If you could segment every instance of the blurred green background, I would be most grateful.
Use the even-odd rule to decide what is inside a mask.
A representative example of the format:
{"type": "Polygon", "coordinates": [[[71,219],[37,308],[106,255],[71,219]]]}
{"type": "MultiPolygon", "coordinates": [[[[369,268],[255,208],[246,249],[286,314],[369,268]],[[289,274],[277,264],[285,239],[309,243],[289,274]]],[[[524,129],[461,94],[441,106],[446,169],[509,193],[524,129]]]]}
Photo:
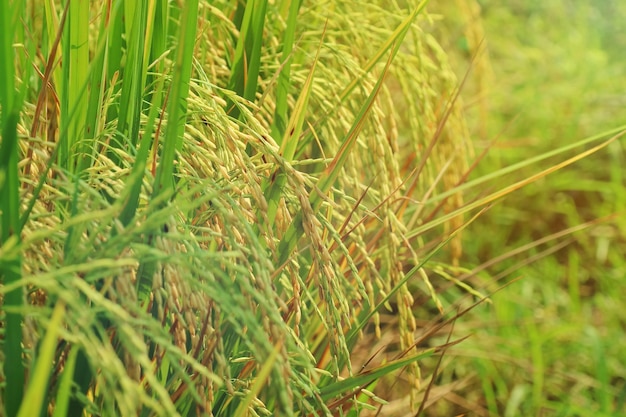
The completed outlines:
{"type": "MultiPolygon", "coordinates": [[[[464,381],[454,396],[433,406],[430,416],[470,410],[477,416],[626,416],[626,310],[623,304],[626,299],[626,182],[624,178],[625,139],[620,138],[607,148],[509,196],[471,226],[464,243],[466,265],[478,265],[497,256],[575,226],[609,216],[582,231],[556,238],[487,269],[474,284],[494,290],[506,280],[494,284],[494,277],[510,268],[507,279],[521,278],[493,296],[493,304],[475,309],[472,317],[457,324],[475,335],[453,352],[439,383],[464,381]]],[[[505,167],[623,124],[626,119],[626,3],[617,1],[563,0],[535,1],[457,1],[444,5],[431,3],[444,23],[444,48],[452,53],[460,80],[467,68],[471,69],[462,94],[477,154],[497,139],[475,174],[485,174],[495,167],[505,167]]],[[[546,159],[515,174],[510,180],[524,179],[562,159],[546,159]]]]}

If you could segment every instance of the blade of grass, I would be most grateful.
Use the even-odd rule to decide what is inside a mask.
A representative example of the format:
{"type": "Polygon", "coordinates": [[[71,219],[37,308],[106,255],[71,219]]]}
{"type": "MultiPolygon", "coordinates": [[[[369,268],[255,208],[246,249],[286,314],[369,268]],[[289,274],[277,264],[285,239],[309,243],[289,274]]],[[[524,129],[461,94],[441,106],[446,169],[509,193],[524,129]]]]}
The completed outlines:
{"type": "MultiPolygon", "coordinates": [[[[92,166],[93,158],[97,151],[97,148],[94,140],[102,119],[103,101],[105,96],[107,60],[110,56],[108,47],[103,53],[95,55],[90,65],[89,92],[86,114],[84,139],[80,148],[80,152],[81,156],[78,162],[78,172],[82,172],[86,169],[92,166]]],[[[106,39],[109,31],[109,19],[101,19],[101,22],[98,35],[98,39],[106,39]]],[[[111,5],[104,1],[100,11],[101,15],[109,15],[111,5]]]]}
{"type": "Polygon", "coordinates": [[[282,137],[285,133],[286,129],[288,105],[287,99],[289,95],[290,80],[290,76],[292,60],[291,58],[294,44],[296,27],[298,14],[302,0],[291,0],[289,3],[289,13],[287,19],[287,25],[283,39],[281,61],[282,65],[280,71],[277,83],[275,100],[276,106],[271,131],[272,136],[277,139],[282,137]]]}
{"type": "Polygon", "coordinates": [[[57,337],[65,312],[65,304],[61,301],[56,304],[47,327],[47,331],[40,349],[24,398],[17,417],[28,417],[40,415],[43,407],[45,408],[44,402],[50,373],[54,367],[55,356],[57,341],[57,337]]]}
{"type": "Polygon", "coordinates": [[[163,148],[155,180],[154,192],[155,196],[167,190],[173,189],[174,183],[174,163],[176,151],[182,141],[187,111],[187,99],[189,92],[193,55],[195,44],[196,23],[198,14],[198,0],[192,0],[185,3],[181,14],[179,39],[171,87],[170,98],[168,105],[168,123],[163,142],[163,148]]]}
{"type": "MultiPolygon", "coordinates": [[[[146,79],[147,63],[145,58],[147,43],[148,7],[146,2],[125,2],[125,12],[127,52],[125,58],[124,76],[122,80],[122,86],[118,119],[116,139],[113,143],[113,148],[134,149],[137,140],[142,107],[144,83],[146,79]]],[[[110,152],[112,160],[117,164],[119,157],[115,152],[110,152]]]]}
{"type": "Polygon", "coordinates": [[[278,342],[268,358],[266,360],[258,374],[256,376],[253,384],[245,398],[239,405],[233,416],[234,417],[244,417],[248,415],[248,410],[250,406],[261,391],[261,390],[269,378],[273,368],[274,364],[278,358],[279,352],[281,351],[283,343],[278,342]]]}
{"type": "Polygon", "coordinates": [[[578,154],[566,160],[556,164],[534,175],[510,185],[487,196],[466,205],[452,212],[433,220],[429,223],[423,225],[416,228],[406,235],[409,238],[413,238],[457,216],[500,199],[511,193],[543,178],[550,174],[576,162],[604,148],[625,134],[626,130],[622,130],[607,140],[596,146],[578,154]]]}
{"type": "MultiPolygon", "coordinates": [[[[256,94],[260,67],[261,51],[263,43],[263,32],[265,21],[267,6],[267,0],[251,0],[246,2],[234,56],[229,84],[229,89],[233,90],[240,96],[250,101],[254,101],[256,94]]],[[[229,102],[230,112],[233,118],[238,118],[240,111],[235,105],[233,108],[229,102]]]]}
{"type": "Polygon", "coordinates": [[[79,348],[74,345],[70,350],[70,351],[64,364],[63,371],[57,391],[53,417],[64,417],[68,416],[69,407],[68,407],[70,399],[72,395],[72,388],[73,376],[75,372],[76,361],[79,348]]]}
{"type": "Polygon", "coordinates": [[[254,101],[256,95],[258,83],[258,77],[260,70],[260,65],[262,52],[262,48],[264,36],[263,32],[265,23],[267,6],[267,0],[254,0],[252,8],[253,12],[251,24],[245,40],[247,53],[247,66],[245,87],[243,97],[250,101],[254,101]]]}
{"type": "MultiPolygon", "coordinates": [[[[43,5],[45,16],[47,35],[48,43],[46,52],[49,57],[56,55],[60,38],[59,28],[65,26],[59,23],[57,12],[54,0],[46,0],[43,5]]],[[[55,71],[48,77],[53,79],[56,86],[61,86],[61,68],[56,65],[55,71]]],[[[64,12],[62,15],[62,20],[68,15],[64,12]]],[[[67,3],[65,7],[70,6],[67,3]]],[[[50,61],[47,65],[51,65],[50,61]]]]}
{"type": "Polygon", "coordinates": [[[61,113],[61,117],[68,126],[68,139],[64,146],[65,154],[61,154],[58,161],[60,166],[67,169],[71,172],[77,172],[79,160],[84,157],[83,141],[88,103],[88,96],[82,87],[88,83],[89,71],[89,3],[81,1],[72,1],[69,5],[68,23],[66,27],[69,33],[64,43],[64,58],[67,58],[67,65],[63,68],[67,75],[64,81],[66,95],[61,96],[63,106],[67,111],[61,113]],[[72,109],[76,110],[69,114],[72,109]]]}
{"type": "MultiPolygon", "coordinates": [[[[2,133],[3,140],[0,149],[0,176],[4,176],[0,190],[0,196],[1,226],[2,230],[1,243],[6,244],[10,239],[20,240],[19,231],[15,229],[19,222],[19,188],[17,144],[17,122],[19,116],[12,111],[9,115],[3,114],[2,133]],[[9,157],[5,162],[5,155],[9,157]]],[[[4,357],[12,360],[4,360],[4,374],[6,379],[5,398],[6,410],[9,415],[15,415],[22,397],[24,381],[24,367],[22,361],[22,314],[18,311],[24,304],[23,288],[19,287],[6,293],[3,302],[3,308],[6,314],[5,323],[4,357]]],[[[21,256],[5,260],[0,277],[0,281],[4,286],[17,282],[21,277],[21,256]]]]}
{"type": "MultiPolygon", "coordinates": [[[[21,97],[16,93],[15,76],[15,52],[13,48],[13,40],[18,29],[10,19],[12,12],[19,13],[25,11],[18,7],[14,9],[6,2],[0,2],[0,109],[0,129],[2,140],[0,144],[0,244],[5,245],[10,240],[20,242],[19,213],[20,203],[19,197],[18,142],[17,127],[22,104],[21,97]]],[[[4,346],[4,358],[3,369],[5,381],[4,397],[5,411],[10,417],[16,415],[24,394],[24,369],[22,354],[22,316],[20,309],[24,303],[23,288],[19,287],[5,293],[2,307],[5,311],[4,346]]],[[[0,273],[0,283],[5,286],[16,283],[21,277],[21,254],[5,260],[0,273]]]]}
{"type": "Polygon", "coordinates": [[[499,178],[528,166],[535,164],[541,161],[564,153],[571,150],[603,139],[609,136],[616,135],[622,135],[626,130],[626,124],[592,136],[583,139],[574,143],[567,145],[558,148],[524,160],[517,163],[481,176],[447,191],[440,193],[424,202],[424,204],[429,204],[434,203],[449,197],[454,194],[460,192],[476,187],[486,182],[499,178]]]}
{"type": "MultiPolygon", "coordinates": [[[[533,241],[527,244],[520,246],[493,258],[475,267],[470,271],[454,279],[461,283],[472,277],[476,276],[481,272],[493,266],[500,264],[504,261],[522,253],[528,253],[533,249],[537,247],[560,239],[591,227],[611,220],[616,218],[617,214],[615,213],[610,215],[574,226],[549,235],[533,241]]],[[[453,281],[440,288],[443,293],[450,287],[455,285],[453,281]]]]}
{"type": "Polygon", "coordinates": [[[338,396],[346,394],[351,395],[352,391],[360,387],[364,387],[376,380],[398,369],[405,367],[410,364],[420,360],[431,356],[435,353],[435,349],[430,349],[416,355],[402,358],[395,360],[371,370],[341,380],[320,388],[319,394],[324,401],[328,401],[338,396]]]}

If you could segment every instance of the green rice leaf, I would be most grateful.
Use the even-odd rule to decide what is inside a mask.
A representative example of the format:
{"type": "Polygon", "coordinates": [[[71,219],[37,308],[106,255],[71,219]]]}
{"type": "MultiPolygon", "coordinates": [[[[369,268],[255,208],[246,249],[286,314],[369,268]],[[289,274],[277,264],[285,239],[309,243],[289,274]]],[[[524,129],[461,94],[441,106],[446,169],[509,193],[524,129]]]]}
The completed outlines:
{"type": "Polygon", "coordinates": [[[349,395],[359,388],[364,387],[390,373],[407,366],[420,360],[432,356],[435,352],[434,348],[423,352],[419,354],[395,360],[380,366],[372,370],[361,373],[330,384],[320,389],[319,394],[325,401],[335,398],[342,395],[349,395]]]}
{"type": "Polygon", "coordinates": [[[65,306],[63,302],[59,302],[55,307],[47,327],[47,331],[40,349],[31,378],[17,417],[27,417],[40,415],[42,410],[46,406],[44,399],[49,378],[51,373],[54,368],[55,353],[57,345],[57,336],[62,323],[65,312],[65,306]]]}
{"type": "MultiPolygon", "coordinates": [[[[19,226],[19,213],[20,207],[19,192],[20,184],[18,162],[18,140],[17,127],[22,104],[16,90],[15,81],[15,55],[13,47],[13,40],[18,30],[17,23],[9,20],[14,11],[18,17],[21,9],[12,10],[7,2],[0,2],[0,130],[1,134],[0,151],[0,246],[8,245],[9,241],[19,245],[21,238],[21,230],[19,226]]],[[[19,287],[4,294],[2,307],[5,312],[4,339],[4,358],[12,358],[3,362],[4,379],[5,377],[4,402],[7,415],[16,415],[23,397],[25,376],[22,358],[22,315],[20,311],[24,303],[23,289],[19,287]]],[[[13,285],[21,279],[22,254],[2,260],[2,269],[0,269],[0,283],[4,286],[13,285]]]]}

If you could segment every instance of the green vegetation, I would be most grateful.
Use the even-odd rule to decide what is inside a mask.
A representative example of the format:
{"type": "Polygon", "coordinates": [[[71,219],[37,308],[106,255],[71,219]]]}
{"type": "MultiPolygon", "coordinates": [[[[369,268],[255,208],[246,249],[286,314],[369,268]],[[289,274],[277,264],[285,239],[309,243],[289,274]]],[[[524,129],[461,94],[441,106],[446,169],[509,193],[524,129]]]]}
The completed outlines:
{"type": "MultiPolygon", "coordinates": [[[[622,305],[626,292],[623,282],[626,272],[624,157],[625,142],[622,138],[595,154],[507,197],[473,225],[464,244],[467,265],[476,265],[545,238],[546,242],[489,267],[481,280],[486,286],[511,267],[520,280],[495,295],[491,307],[473,310],[476,314],[457,323],[457,332],[474,331],[474,336],[450,353],[444,368],[467,388],[456,389],[456,395],[466,403],[439,402],[441,416],[455,406],[477,416],[616,416],[626,413],[626,360],[623,330],[626,317],[622,305]],[[559,237],[560,232],[585,223],[589,228],[559,237]]],[[[626,38],[619,28],[626,15],[626,8],[621,2],[567,1],[533,2],[498,2],[486,0],[480,2],[480,19],[475,19],[478,9],[439,10],[445,17],[448,43],[442,46],[454,56],[457,68],[466,68],[475,51],[476,39],[484,37],[489,54],[478,54],[464,96],[471,132],[478,146],[485,146],[497,138],[479,170],[482,176],[493,166],[508,166],[551,150],[626,120],[624,101],[626,74],[622,57],[626,38]]],[[[518,172],[525,177],[533,174],[533,168],[518,172]]]]}
{"type": "MultiPolygon", "coordinates": [[[[624,75],[611,57],[623,48],[609,23],[595,30],[606,5],[568,9],[565,2],[499,6],[488,1],[461,2],[449,10],[425,1],[353,2],[156,0],[147,2],[0,1],[0,300],[2,416],[84,416],[455,415],[614,415],[624,411],[624,382],[620,277],[624,277],[623,159],[623,110],[602,93],[615,87],[605,74],[624,75]],[[571,37],[552,23],[570,15],[571,37]],[[500,27],[508,27],[516,36],[498,36],[500,27]],[[555,64],[537,72],[544,60],[555,64]]],[[[617,23],[626,11],[617,4],[610,14],[617,23]]]]}

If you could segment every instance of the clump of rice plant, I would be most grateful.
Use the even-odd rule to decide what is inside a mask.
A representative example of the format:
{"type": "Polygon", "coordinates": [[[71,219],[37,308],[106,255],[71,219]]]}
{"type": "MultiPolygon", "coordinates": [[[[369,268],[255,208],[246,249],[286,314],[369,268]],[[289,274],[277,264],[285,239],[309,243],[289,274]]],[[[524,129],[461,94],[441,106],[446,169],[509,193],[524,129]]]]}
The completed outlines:
{"type": "Polygon", "coordinates": [[[458,96],[460,84],[429,28],[434,24],[423,3],[258,1],[239,2],[150,2],[47,2],[40,8],[32,1],[2,12],[2,141],[0,149],[2,223],[3,396],[6,415],[359,415],[385,406],[377,385],[388,385],[387,375],[405,375],[411,404],[424,407],[437,366],[420,370],[422,360],[442,353],[457,341],[449,325],[461,314],[454,299],[441,296],[431,278],[434,271],[479,303],[485,295],[458,280],[461,232],[491,202],[587,154],[583,153],[527,179],[466,202],[462,194],[501,174],[467,182],[473,156],[458,96]],[[429,337],[444,330],[450,334],[446,341],[428,346],[429,337]],[[420,294],[428,295],[423,305],[415,302],[420,294]],[[419,325],[424,315],[433,323],[419,325]]]}

